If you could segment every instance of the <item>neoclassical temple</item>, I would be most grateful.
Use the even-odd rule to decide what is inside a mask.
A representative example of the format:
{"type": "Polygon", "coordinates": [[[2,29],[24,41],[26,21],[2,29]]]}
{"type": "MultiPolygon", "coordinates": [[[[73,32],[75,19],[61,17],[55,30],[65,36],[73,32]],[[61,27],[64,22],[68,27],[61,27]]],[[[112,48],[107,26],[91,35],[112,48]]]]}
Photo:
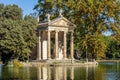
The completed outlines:
{"type": "Polygon", "coordinates": [[[37,60],[53,60],[51,59],[59,60],[68,59],[68,57],[66,56],[68,55],[71,57],[69,58],[73,60],[74,58],[74,47],[73,47],[74,45],[73,34],[75,26],[75,24],[71,23],[69,20],[62,16],[62,14],[60,14],[59,17],[56,18],[52,20],[50,20],[50,15],[48,15],[48,21],[41,23],[39,23],[37,31],[38,31],[39,42],[38,45],[37,60]],[[70,47],[70,49],[69,54],[67,54],[67,43],[69,43],[70,47]],[[67,35],[68,33],[70,34],[69,39],[70,42],[67,42],[67,37],[68,39],[67,35]]]}

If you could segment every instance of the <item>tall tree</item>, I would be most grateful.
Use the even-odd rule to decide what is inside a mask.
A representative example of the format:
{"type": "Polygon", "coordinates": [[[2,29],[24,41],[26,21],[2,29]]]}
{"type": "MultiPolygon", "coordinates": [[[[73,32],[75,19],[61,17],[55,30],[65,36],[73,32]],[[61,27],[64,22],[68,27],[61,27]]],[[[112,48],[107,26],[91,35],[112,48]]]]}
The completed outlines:
{"type": "Polygon", "coordinates": [[[18,5],[12,4],[14,5],[6,5],[4,9],[3,14],[4,18],[15,20],[19,20],[22,19],[22,9],[17,6],[18,5]]]}
{"type": "Polygon", "coordinates": [[[22,37],[24,38],[25,45],[22,46],[23,51],[21,52],[25,54],[21,54],[19,57],[21,58],[22,61],[24,58],[29,58],[27,57],[31,55],[30,54],[35,46],[36,46],[37,40],[38,42],[36,34],[37,24],[36,18],[35,18],[31,16],[25,16],[23,22],[21,24],[22,29],[21,27],[22,31],[22,35],[23,33],[22,37]]]}
{"type": "Polygon", "coordinates": [[[0,20],[2,20],[3,16],[4,5],[2,4],[0,4],[0,20]]]}
{"type": "Polygon", "coordinates": [[[109,59],[116,59],[120,58],[120,44],[119,40],[117,40],[113,37],[115,36],[108,36],[110,37],[106,37],[107,48],[106,53],[106,58],[109,59]]]}
{"type": "Polygon", "coordinates": [[[3,62],[3,63],[7,63],[10,60],[14,58],[14,59],[25,60],[28,58],[31,52],[32,48],[36,45],[37,41],[36,31],[35,31],[37,27],[37,22],[35,18],[31,16],[25,16],[24,20],[22,17],[22,12],[21,8],[20,8],[16,5],[5,5],[7,6],[0,7],[0,11],[2,11],[0,17],[1,15],[0,26],[0,52],[1,58],[3,62]]]}
{"type": "Polygon", "coordinates": [[[39,16],[39,20],[41,21],[45,21],[46,20],[46,16],[48,13],[52,13],[52,8],[53,6],[51,2],[47,2],[46,0],[38,0],[38,4],[36,4],[34,8],[37,12],[39,16]]]}
{"type": "MultiPolygon", "coordinates": [[[[76,40],[75,40],[76,42],[74,43],[79,43],[80,41],[80,44],[79,45],[75,45],[79,47],[84,40],[85,36],[90,35],[88,36],[92,36],[96,35],[96,40],[94,40],[89,43],[88,44],[86,40],[84,46],[88,46],[87,47],[88,49],[92,49],[87,52],[92,53],[94,52],[92,51],[96,51],[93,53],[101,53],[99,52],[106,49],[104,49],[105,43],[100,43],[105,41],[103,40],[101,40],[103,39],[98,36],[102,36],[104,31],[110,30],[114,33],[116,34],[120,32],[118,31],[120,22],[118,21],[120,20],[119,16],[120,6],[120,2],[117,0],[98,0],[100,1],[96,0],[69,0],[68,3],[68,5],[71,10],[71,15],[73,19],[74,23],[78,24],[77,25],[77,27],[75,31],[75,36],[76,40]],[[95,50],[97,49],[93,47],[95,46],[89,46],[87,45],[92,45],[90,44],[95,44],[99,49],[100,50],[95,50]],[[101,48],[100,48],[98,44],[101,44],[101,48]],[[100,38],[100,42],[98,41],[100,38]]],[[[90,37],[91,39],[94,37],[90,37]]],[[[105,52],[104,50],[103,52],[105,52]]]]}
{"type": "Polygon", "coordinates": [[[68,9],[66,5],[67,0],[53,0],[55,1],[47,0],[38,0],[38,2],[34,7],[34,8],[37,12],[37,13],[39,16],[40,21],[46,21],[47,18],[47,14],[50,14],[51,16],[51,18],[56,18],[54,17],[58,16],[60,10],[61,8],[66,15],[67,15],[66,12],[68,12],[68,9]]]}

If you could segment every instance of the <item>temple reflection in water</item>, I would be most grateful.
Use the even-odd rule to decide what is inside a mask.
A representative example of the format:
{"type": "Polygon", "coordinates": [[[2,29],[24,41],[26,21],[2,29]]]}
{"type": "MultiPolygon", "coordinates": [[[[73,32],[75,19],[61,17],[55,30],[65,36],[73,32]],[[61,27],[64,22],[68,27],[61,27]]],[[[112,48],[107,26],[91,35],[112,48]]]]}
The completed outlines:
{"type": "Polygon", "coordinates": [[[0,80],[120,80],[120,63],[111,62],[107,63],[109,62],[105,63],[101,63],[100,65],[96,66],[48,66],[26,67],[16,68],[18,67],[11,67],[1,66],[0,69],[0,80]]]}
{"type": "Polygon", "coordinates": [[[62,66],[52,67],[40,66],[42,67],[38,67],[38,80],[68,80],[67,77],[69,74],[69,78],[68,76],[69,80],[74,80],[74,67],[70,66],[72,67],[62,66]]]}

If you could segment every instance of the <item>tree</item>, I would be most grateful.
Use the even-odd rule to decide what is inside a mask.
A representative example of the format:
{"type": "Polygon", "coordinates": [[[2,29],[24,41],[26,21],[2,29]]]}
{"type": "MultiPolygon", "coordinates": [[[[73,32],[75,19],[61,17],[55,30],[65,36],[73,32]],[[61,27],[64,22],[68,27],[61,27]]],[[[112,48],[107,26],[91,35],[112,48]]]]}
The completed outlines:
{"type": "Polygon", "coordinates": [[[41,21],[47,20],[46,19],[46,15],[51,12],[52,12],[52,7],[53,7],[51,3],[46,1],[47,0],[38,0],[38,4],[36,4],[34,8],[38,13],[40,22],[41,21]]]}
{"type": "MultiPolygon", "coordinates": [[[[75,31],[75,38],[78,40],[75,40],[75,45],[82,48],[83,46],[87,46],[87,48],[92,50],[87,51],[92,54],[95,53],[93,54],[99,53],[99,55],[102,50],[105,50],[107,49],[104,49],[105,45],[104,40],[100,36],[104,34],[102,33],[108,30],[112,30],[111,31],[116,34],[120,32],[118,31],[119,27],[119,16],[120,6],[120,2],[116,0],[101,0],[97,1],[93,0],[69,0],[68,2],[68,6],[71,10],[71,15],[74,22],[75,23],[77,24],[77,27],[75,31]],[[90,43],[88,43],[87,39],[85,39],[85,42],[84,39],[85,38],[87,38],[84,36],[88,36],[87,35],[91,38],[89,39],[92,40],[90,43]],[[92,39],[94,38],[90,36],[92,36],[96,35],[96,39],[93,40],[92,39]],[[98,47],[100,49],[96,50],[95,46],[98,47]],[[87,45],[91,45],[94,44],[96,45],[94,46],[89,46],[87,45]],[[81,45],[83,41],[84,41],[84,43],[81,47],[81,45]],[[101,47],[99,47],[98,43],[99,45],[100,43],[101,47]],[[101,39],[99,42],[100,37],[101,39]],[[79,42],[79,46],[78,44],[79,42]],[[96,52],[93,52],[94,51],[96,52]]],[[[102,51],[104,52],[106,51],[102,51]]],[[[85,48],[84,49],[85,51],[85,48]]]]}
{"type": "MultiPolygon", "coordinates": [[[[0,23],[1,24],[0,29],[0,36],[1,34],[0,43],[0,49],[2,57],[5,55],[7,56],[8,55],[6,54],[11,55],[7,57],[12,57],[12,56],[14,53],[18,54],[21,52],[17,49],[19,49],[19,46],[22,41],[20,40],[24,40],[22,38],[22,32],[20,28],[20,24],[19,26],[18,22],[10,20],[5,19],[2,23],[0,23]]],[[[3,58],[2,59],[3,61],[3,58]]]]}
{"type": "Polygon", "coordinates": [[[5,63],[6,63],[12,59],[15,59],[22,60],[22,61],[27,59],[30,55],[32,48],[36,45],[37,41],[36,31],[35,31],[37,27],[37,22],[35,18],[31,16],[25,16],[25,17],[23,20],[21,13],[22,15],[22,12],[20,8],[16,5],[12,5],[12,6],[7,5],[7,6],[2,7],[1,9],[3,9],[2,15],[5,15],[0,17],[4,20],[0,21],[0,52],[1,58],[4,64],[5,63]],[[12,10],[17,10],[15,11],[12,10]],[[8,7],[9,6],[9,10],[8,7]],[[19,16],[16,16],[17,15],[19,16]]]}
{"type": "Polygon", "coordinates": [[[47,14],[51,14],[51,18],[54,18],[58,16],[60,9],[62,9],[66,15],[67,16],[69,15],[65,13],[68,12],[69,9],[67,7],[65,3],[68,1],[64,0],[53,0],[55,1],[47,0],[38,0],[38,3],[34,6],[34,10],[36,10],[38,15],[39,15],[39,20],[42,21],[46,21],[47,19],[47,14]]]}
{"type": "Polygon", "coordinates": [[[4,5],[2,4],[0,4],[0,20],[2,20],[3,16],[4,5]]]}
{"type": "Polygon", "coordinates": [[[106,38],[109,40],[106,40],[108,44],[107,45],[106,55],[107,59],[116,59],[120,58],[120,42],[113,37],[115,36],[111,36],[106,38]]]}
{"type": "Polygon", "coordinates": [[[105,46],[104,42],[105,44],[104,39],[102,35],[99,35],[99,37],[96,35],[88,35],[90,34],[83,36],[80,42],[80,46],[79,46],[81,51],[84,53],[80,54],[84,56],[82,57],[90,58],[94,59],[105,58],[105,54],[104,54],[106,50],[106,44],[105,46]]]}
{"type": "Polygon", "coordinates": [[[6,5],[4,8],[4,10],[2,16],[7,19],[17,20],[21,20],[22,18],[22,9],[17,6],[18,5],[12,4],[14,5],[6,5]]]}
{"type": "Polygon", "coordinates": [[[21,25],[22,25],[22,34],[24,35],[22,37],[23,37],[26,44],[25,45],[23,48],[24,50],[22,51],[22,53],[26,53],[21,55],[21,58],[23,60],[25,56],[27,57],[30,56],[30,54],[33,49],[35,47],[38,40],[36,35],[36,30],[37,30],[37,21],[36,21],[36,18],[32,17],[32,16],[25,16],[23,22],[21,25]],[[26,55],[25,54],[26,54],[26,55]],[[22,58],[23,58],[23,59],[22,58]]]}

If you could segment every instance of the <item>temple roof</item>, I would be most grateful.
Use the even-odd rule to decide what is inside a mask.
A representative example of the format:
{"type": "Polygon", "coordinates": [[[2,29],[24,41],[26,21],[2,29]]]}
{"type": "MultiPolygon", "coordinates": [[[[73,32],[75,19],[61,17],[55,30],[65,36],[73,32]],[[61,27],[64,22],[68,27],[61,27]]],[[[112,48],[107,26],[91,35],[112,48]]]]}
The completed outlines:
{"type": "Polygon", "coordinates": [[[73,29],[77,26],[76,25],[69,21],[69,20],[62,16],[60,16],[52,20],[44,22],[38,24],[38,29],[44,29],[42,28],[47,29],[51,27],[55,27],[58,28],[56,27],[63,28],[68,28],[68,30],[75,30],[73,29]]]}

